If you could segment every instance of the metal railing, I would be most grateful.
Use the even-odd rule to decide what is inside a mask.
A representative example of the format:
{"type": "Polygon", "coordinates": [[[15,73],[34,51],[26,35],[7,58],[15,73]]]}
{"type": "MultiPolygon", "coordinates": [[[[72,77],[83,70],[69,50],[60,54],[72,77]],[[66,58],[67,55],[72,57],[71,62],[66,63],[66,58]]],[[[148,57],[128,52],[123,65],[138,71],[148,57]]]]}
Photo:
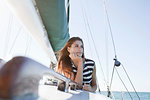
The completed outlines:
{"type": "Polygon", "coordinates": [[[70,86],[73,85],[74,85],[76,89],[77,83],[66,77],[58,73],[53,70],[48,68],[48,72],[44,73],[44,75],[48,75],[49,77],[49,75],[53,77],[55,77],[53,78],[57,81],[61,81],[65,82],[65,87],[64,92],[68,92],[69,86],[70,84],[70,86]]]}

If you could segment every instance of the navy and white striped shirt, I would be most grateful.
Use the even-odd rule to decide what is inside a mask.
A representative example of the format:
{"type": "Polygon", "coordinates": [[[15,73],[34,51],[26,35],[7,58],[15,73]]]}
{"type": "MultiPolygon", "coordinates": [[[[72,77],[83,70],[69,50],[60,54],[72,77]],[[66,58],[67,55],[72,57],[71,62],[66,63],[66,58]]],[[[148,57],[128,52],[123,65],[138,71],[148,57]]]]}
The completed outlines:
{"type": "MultiPolygon", "coordinates": [[[[83,84],[90,84],[92,80],[92,75],[95,63],[94,61],[89,59],[85,59],[85,61],[83,71],[83,84]]],[[[73,71],[75,74],[76,76],[77,71],[77,67],[75,67],[75,66],[72,62],[73,71]]]]}

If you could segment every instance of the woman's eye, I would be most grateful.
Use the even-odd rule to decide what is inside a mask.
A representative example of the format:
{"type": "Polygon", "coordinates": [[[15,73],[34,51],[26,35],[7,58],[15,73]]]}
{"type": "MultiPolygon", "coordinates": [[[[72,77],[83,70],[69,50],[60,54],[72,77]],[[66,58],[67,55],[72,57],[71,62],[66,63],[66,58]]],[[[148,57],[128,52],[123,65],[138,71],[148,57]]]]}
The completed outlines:
{"type": "Polygon", "coordinates": [[[80,45],[75,45],[75,47],[79,47],[83,48],[83,45],[79,46],[80,45]]]}
{"type": "Polygon", "coordinates": [[[75,45],[75,47],[78,47],[78,45],[75,45]]]}

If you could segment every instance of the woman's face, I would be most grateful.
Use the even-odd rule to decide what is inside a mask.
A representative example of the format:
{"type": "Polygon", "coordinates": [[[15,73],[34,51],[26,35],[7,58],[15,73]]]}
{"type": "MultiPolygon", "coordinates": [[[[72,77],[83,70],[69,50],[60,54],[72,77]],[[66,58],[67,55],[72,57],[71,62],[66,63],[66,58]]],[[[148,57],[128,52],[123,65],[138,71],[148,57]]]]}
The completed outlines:
{"type": "Polygon", "coordinates": [[[83,45],[81,41],[77,40],[71,45],[72,46],[67,48],[67,49],[70,54],[76,54],[76,55],[81,57],[83,54],[83,45]]]}

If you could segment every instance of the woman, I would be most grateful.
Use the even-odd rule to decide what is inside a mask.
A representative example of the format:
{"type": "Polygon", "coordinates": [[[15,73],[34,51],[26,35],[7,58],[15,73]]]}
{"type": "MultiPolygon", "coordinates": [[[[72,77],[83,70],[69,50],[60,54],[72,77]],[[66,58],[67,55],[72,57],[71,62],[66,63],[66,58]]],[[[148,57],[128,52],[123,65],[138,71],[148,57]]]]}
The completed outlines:
{"type": "Polygon", "coordinates": [[[87,91],[93,92],[96,91],[97,87],[96,80],[96,75],[95,64],[93,60],[87,59],[85,58],[84,53],[84,47],[82,39],[81,39],[78,37],[72,37],[66,44],[62,50],[60,51],[60,55],[58,63],[58,67],[57,71],[65,76],[69,78],[77,83],[78,83],[79,88],[84,90],[87,91]]]}

